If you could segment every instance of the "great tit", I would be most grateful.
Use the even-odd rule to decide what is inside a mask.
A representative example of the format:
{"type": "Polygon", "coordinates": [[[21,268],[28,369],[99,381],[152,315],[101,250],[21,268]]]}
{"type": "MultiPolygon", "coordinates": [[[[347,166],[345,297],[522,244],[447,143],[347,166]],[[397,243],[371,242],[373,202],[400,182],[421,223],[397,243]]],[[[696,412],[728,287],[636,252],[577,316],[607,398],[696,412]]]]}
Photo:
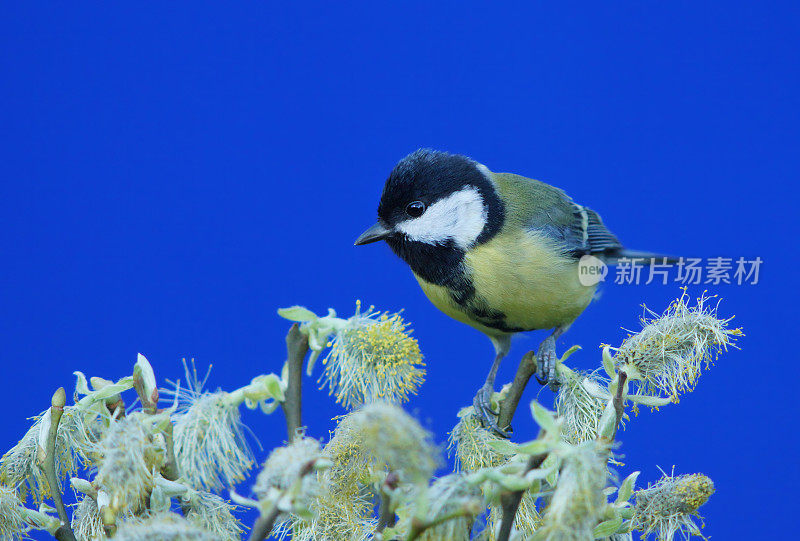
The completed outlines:
{"type": "Polygon", "coordinates": [[[579,278],[579,259],[591,254],[609,265],[624,257],[638,257],[645,263],[664,256],[626,250],[593,210],[573,202],[563,191],[540,181],[509,173],[494,173],[485,166],[465,156],[422,148],[402,159],[394,168],[386,181],[378,207],[378,222],[358,237],[354,244],[361,245],[383,240],[408,264],[429,300],[444,313],[483,332],[493,343],[496,355],[486,380],[474,399],[475,409],[487,425],[499,433],[504,434],[492,416],[490,401],[499,364],[510,348],[510,339],[515,333],[540,329],[553,329],[537,351],[538,381],[555,387],[555,341],[585,309],[595,295],[596,285],[584,285],[579,278]]]}

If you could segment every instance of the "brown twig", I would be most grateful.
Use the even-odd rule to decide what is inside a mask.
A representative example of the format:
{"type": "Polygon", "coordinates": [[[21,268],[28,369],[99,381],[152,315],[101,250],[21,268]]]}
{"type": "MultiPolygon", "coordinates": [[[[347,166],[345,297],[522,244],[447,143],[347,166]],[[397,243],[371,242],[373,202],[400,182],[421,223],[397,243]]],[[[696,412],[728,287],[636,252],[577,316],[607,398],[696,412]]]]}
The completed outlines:
{"type": "Polygon", "coordinates": [[[288,375],[287,388],[285,392],[285,399],[281,404],[287,424],[288,441],[291,443],[297,435],[298,430],[302,425],[302,367],[304,359],[309,349],[308,337],[300,331],[300,326],[296,323],[291,326],[286,336],[288,375]]]}
{"type": "Polygon", "coordinates": [[[612,399],[615,415],[615,423],[613,431],[609,436],[604,436],[598,435],[598,440],[602,441],[608,444],[612,444],[614,441],[624,413],[625,404],[624,391],[625,384],[627,380],[627,375],[625,371],[619,370],[617,378],[617,387],[615,395],[612,399]]]}
{"type": "Polygon", "coordinates": [[[627,373],[621,370],[618,373],[618,383],[616,393],[613,402],[616,418],[616,422],[614,432],[614,437],[610,438],[613,440],[620,424],[624,414],[625,400],[623,396],[624,387],[627,380],[627,373]]]}
{"type": "Polygon", "coordinates": [[[313,471],[317,459],[313,459],[304,464],[300,470],[297,478],[294,483],[283,489],[281,493],[275,500],[268,511],[257,519],[252,529],[249,541],[263,541],[272,530],[277,519],[280,513],[279,504],[280,500],[288,494],[297,484],[302,482],[304,477],[313,471]]]}
{"type": "Polygon", "coordinates": [[[280,512],[280,511],[277,505],[273,505],[266,515],[261,515],[256,521],[254,525],[250,536],[249,541],[260,541],[265,539],[272,530],[275,522],[280,512]]]}
{"type": "Polygon", "coordinates": [[[515,376],[507,395],[501,402],[498,420],[498,426],[508,432],[512,431],[511,426],[511,422],[526,387],[530,379],[537,372],[537,363],[534,351],[530,351],[522,357],[515,376]]]}
{"type": "Polygon", "coordinates": [[[54,534],[54,538],[60,541],[76,541],[76,539],[69,523],[65,523],[58,528],[54,534]]]}
{"type": "Polygon", "coordinates": [[[62,386],[52,395],[50,413],[50,424],[47,436],[43,466],[50,493],[62,524],[53,535],[60,541],[75,541],[75,537],[70,525],[70,520],[63,501],[60,484],[56,473],[55,462],[55,453],[59,423],[63,414],[66,398],[65,390],[62,386]]]}
{"type": "MultiPolygon", "coordinates": [[[[497,541],[508,541],[514,520],[523,496],[525,490],[521,490],[508,493],[501,497],[502,516],[500,530],[497,537],[497,541]]],[[[539,468],[546,458],[548,454],[544,453],[543,454],[533,455],[528,459],[523,475],[534,469],[539,468]]]]}

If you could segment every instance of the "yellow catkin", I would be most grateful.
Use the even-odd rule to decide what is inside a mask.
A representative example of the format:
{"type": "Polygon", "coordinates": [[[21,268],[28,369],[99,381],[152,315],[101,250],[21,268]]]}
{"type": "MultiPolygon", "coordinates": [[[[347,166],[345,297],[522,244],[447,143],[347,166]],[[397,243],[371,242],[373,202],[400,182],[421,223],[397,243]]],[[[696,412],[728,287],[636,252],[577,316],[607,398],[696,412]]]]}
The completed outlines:
{"type": "Polygon", "coordinates": [[[337,402],[349,408],[382,399],[395,403],[405,402],[411,394],[415,394],[424,379],[424,364],[418,343],[400,314],[374,313],[370,310],[363,314],[356,313],[331,342],[331,351],[323,361],[325,368],[322,378],[336,397],[337,402]]]}

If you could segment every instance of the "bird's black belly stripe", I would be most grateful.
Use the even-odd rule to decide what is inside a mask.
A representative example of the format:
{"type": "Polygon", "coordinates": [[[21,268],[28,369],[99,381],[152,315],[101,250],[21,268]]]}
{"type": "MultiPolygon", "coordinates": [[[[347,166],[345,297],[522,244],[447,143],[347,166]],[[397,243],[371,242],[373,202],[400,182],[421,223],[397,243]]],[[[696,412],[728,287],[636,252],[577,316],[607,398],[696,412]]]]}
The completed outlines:
{"type": "Polygon", "coordinates": [[[473,318],[480,323],[488,327],[502,331],[502,332],[511,333],[521,332],[534,329],[528,329],[507,325],[505,321],[506,315],[502,312],[494,310],[489,310],[482,308],[468,307],[468,311],[473,318]]]}
{"type": "Polygon", "coordinates": [[[506,314],[501,311],[490,309],[486,304],[476,297],[476,292],[473,283],[466,275],[463,275],[455,286],[449,286],[450,293],[455,303],[462,307],[476,321],[488,327],[509,333],[521,332],[528,329],[510,326],[506,324],[506,314]]]}

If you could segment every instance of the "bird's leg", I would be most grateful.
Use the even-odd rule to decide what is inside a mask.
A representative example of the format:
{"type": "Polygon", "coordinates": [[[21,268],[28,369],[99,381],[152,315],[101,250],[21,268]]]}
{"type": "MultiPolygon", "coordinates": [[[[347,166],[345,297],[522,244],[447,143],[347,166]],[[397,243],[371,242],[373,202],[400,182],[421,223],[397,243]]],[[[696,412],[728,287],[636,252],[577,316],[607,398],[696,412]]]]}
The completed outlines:
{"type": "Polygon", "coordinates": [[[473,404],[475,412],[486,426],[502,437],[509,438],[508,434],[498,426],[496,419],[499,412],[492,409],[491,404],[491,398],[494,391],[494,384],[500,363],[505,355],[505,351],[499,351],[495,357],[494,361],[484,384],[478,391],[473,400],[473,404]]]}
{"type": "Polygon", "coordinates": [[[556,366],[558,358],[556,354],[555,341],[566,329],[565,327],[556,327],[553,331],[541,344],[537,351],[537,355],[538,372],[536,376],[537,381],[542,385],[549,384],[550,389],[554,391],[558,390],[559,384],[556,374],[556,366]]]}

